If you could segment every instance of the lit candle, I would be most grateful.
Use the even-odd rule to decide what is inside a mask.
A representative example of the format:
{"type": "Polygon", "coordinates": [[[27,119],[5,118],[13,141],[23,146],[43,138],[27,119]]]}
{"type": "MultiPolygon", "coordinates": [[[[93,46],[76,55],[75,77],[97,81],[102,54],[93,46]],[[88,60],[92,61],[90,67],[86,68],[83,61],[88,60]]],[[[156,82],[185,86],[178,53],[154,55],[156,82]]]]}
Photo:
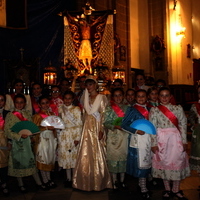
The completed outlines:
{"type": "Polygon", "coordinates": [[[50,85],[54,84],[53,83],[53,76],[51,72],[50,79],[50,85]]]}

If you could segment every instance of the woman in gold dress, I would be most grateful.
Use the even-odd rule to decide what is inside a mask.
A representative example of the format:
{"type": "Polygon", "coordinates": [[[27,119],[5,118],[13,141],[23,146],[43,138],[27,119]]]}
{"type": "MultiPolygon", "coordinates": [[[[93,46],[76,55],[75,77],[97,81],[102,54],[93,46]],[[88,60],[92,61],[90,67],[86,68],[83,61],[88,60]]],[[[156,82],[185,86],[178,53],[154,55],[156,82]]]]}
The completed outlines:
{"type": "Polygon", "coordinates": [[[84,96],[84,111],[85,109],[84,123],[80,145],[78,152],[77,161],[74,172],[73,183],[73,187],[81,190],[88,191],[98,191],[102,190],[106,188],[110,188],[112,187],[110,175],[108,170],[106,161],[105,156],[105,138],[103,122],[103,113],[107,104],[107,99],[105,95],[98,94],[97,89],[97,82],[91,75],[87,77],[85,84],[86,84],[86,88],[84,96]]]}

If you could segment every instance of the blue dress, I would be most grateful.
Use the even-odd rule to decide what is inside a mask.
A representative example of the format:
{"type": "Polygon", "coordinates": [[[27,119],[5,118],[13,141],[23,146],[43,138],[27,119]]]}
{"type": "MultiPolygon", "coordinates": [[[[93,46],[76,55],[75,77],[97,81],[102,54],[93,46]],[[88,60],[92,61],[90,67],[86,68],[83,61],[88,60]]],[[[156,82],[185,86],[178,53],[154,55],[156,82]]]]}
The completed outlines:
{"type": "Polygon", "coordinates": [[[151,168],[147,169],[140,169],[138,166],[138,161],[139,163],[138,156],[138,148],[136,148],[130,147],[130,144],[131,134],[135,134],[135,133],[137,130],[133,128],[132,128],[129,126],[133,123],[132,122],[138,119],[144,119],[144,117],[138,110],[133,107],[129,107],[122,122],[122,128],[130,133],[129,138],[128,153],[127,162],[127,166],[126,173],[135,177],[139,177],[143,178],[147,177],[150,172],[151,172],[151,168]]]}

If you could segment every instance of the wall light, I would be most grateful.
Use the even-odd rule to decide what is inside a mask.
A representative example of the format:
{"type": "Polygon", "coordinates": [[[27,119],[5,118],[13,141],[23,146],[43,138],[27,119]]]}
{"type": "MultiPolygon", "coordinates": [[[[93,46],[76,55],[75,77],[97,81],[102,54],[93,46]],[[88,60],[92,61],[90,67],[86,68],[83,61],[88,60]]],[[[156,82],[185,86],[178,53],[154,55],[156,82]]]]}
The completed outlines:
{"type": "Polygon", "coordinates": [[[55,67],[51,66],[51,62],[50,65],[44,68],[44,84],[47,85],[56,85],[57,81],[57,69],[55,67]]]}

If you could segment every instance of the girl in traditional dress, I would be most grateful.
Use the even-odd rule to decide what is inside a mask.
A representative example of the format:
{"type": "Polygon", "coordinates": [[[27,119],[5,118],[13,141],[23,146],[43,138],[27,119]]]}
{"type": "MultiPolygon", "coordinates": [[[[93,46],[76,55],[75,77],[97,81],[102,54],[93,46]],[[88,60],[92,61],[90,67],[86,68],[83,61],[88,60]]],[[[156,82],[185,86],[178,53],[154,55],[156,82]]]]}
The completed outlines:
{"type": "Polygon", "coordinates": [[[79,189],[87,191],[91,191],[93,190],[98,191],[102,190],[106,188],[111,188],[112,184],[111,180],[106,161],[105,153],[105,138],[103,122],[103,113],[107,105],[107,99],[105,95],[98,94],[97,89],[97,82],[95,78],[91,75],[86,78],[86,87],[84,95],[84,106],[85,112],[83,129],[78,152],[77,161],[74,172],[73,181],[73,187],[79,189]]]}
{"type": "Polygon", "coordinates": [[[129,106],[133,106],[135,103],[135,93],[134,89],[131,89],[131,88],[127,90],[126,93],[125,97],[126,99],[126,103],[125,104],[129,106]]]}
{"type": "Polygon", "coordinates": [[[5,196],[9,195],[9,191],[7,186],[7,182],[8,164],[8,159],[9,151],[7,141],[7,137],[6,137],[4,132],[5,118],[7,114],[10,111],[5,110],[4,108],[6,100],[6,99],[5,95],[1,94],[0,95],[0,188],[5,196]]]}
{"type": "Polygon", "coordinates": [[[180,191],[180,181],[186,177],[190,175],[190,170],[188,162],[188,158],[186,153],[187,137],[186,135],[187,131],[187,120],[182,107],[179,105],[177,106],[170,103],[171,94],[169,89],[163,86],[159,91],[159,95],[160,105],[156,107],[152,107],[150,111],[150,121],[154,124],[157,129],[157,145],[153,149],[154,154],[152,164],[152,173],[153,177],[158,178],[162,178],[165,186],[165,190],[163,193],[163,199],[170,199],[171,195],[172,195],[179,199],[188,200],[183,195],[182,191],[180,191]],[[173,184],[172,189],[170,182],[172,181],[173,184]]]}
{"type": "Polygon", "coordinates": [[[49,126],[43,127],[40,125],[43,119],[51,115],[54,115],[54,113],[50,111],[50,103],[49,99],[45,96],[41,96],[39,99],[39,105],[41,109],[39,113],[35,114],[33,117],[33,122],[38,126],[39,126],[41,132],[34,137],[35,143],[34,147],[36,156],[36,160],[37,168],[40,170],[43,182],[48,188],[53,188],[57,186],[51,178],[51,176],[50,172],[54,169],[55,163],[56,153],[57,141],[56,134],[55,130],[53,126],[49,126]]]}
{"type": "Polygon", "coordinates": [[[39,112],[40,110],[38,103],[39,99],[42,95],[42,85],[38,83],[33,83],[31,89],[32,92],[31,99],[33,114],[35,114],[39,112]]]}
{"type": "Polygon", "coordinates": [[[147,134],[144,131],[135,129],[130,126],[135,120],[140,119],[148,119],[149,112],[149,108],[147,108],[147,94],[145,90],[139,89],[141,90],[136,91],[136,103],[133,107],[129,107],[127,110],[126,114],[122,122],[122,128],[130,133],[130,138],[128,150],[127,167],[127,173],[135,177],[139,177],[139,186],[141,191],[141,195],[143,199],[150,199],[150,194],[146,186],[146,179],[149,175],[151,171],[151,147],[154,146],[155,140],[155,135],[147,134]]]}
{"type": "Polygon", "coordinates": [[[51,89],[51,97],[50,106],[52,110],[52,112],[56,113],[54,114],[57,115],[58,115],[58,108],[63,104],[63,100],[61,94],[59,86],[53,86],[51,89]]]}
{"type": "Polygon", "coordinates": [[[135,79],[136,81],[136,85],[134,89],[136,90],[134,91],[136,91],[140,89],[146,90],[146,92],[149,88],[149,86],[146,86],[145,83],[145,75],[143,74],[137,74],[135,79]]]}
{"type": "Polygon", "coordinates": [[[148,107],[154,107],[159,105],[158,98],[158,91],[156,87],[152,87],[147,90],[148,102],[148,107]]]}
{"type": "MultiPolygon", "coordinates": [[[[166,81],[162,79],[158,79],[155,83],[155,86],[159,92],[160,88],[165,87],[167,87],[166,81]]],[[[170,102],[172,105],[176,105],[176,101],[174,96],[171,94],[171,97],[170,102]]]]}
{"type": "Polygon", "coordinates": [[[26,104],[26,100],[25,96],[21,94],[17,94],[14,98],[14,104],[15,108],[13,112],[9,112],[6,117],[5,122],[5,133],[8,138],[12,140],[12,147],[10,153],[8,167],[8,175],[10,176],[17,177],[19,188],[21,192],[26,192],[26,189],[23,183],[22,178],[23,177],[33,175],[34,178],[37,184],[40,188],[45,190],[46,188],[41,182],[38,175],[35,164],[35,159],[32,151],[31,144],[31,140],[29,136],[24,134],[21,135],[17,133],[12,131],[12,127],[17,123],[21,121],[31,121],[31,114],[29,111],[25,111],[24,109],[26,104]]]}
{"type": "Polygon", "coordinates": [[[65,186],[67,187],[71,187],[72,185],[72,169],[74,169],[76,161],[78,145],[80,140],[82,128],[81,111],[79,107],[77,106],[73,106],[72,103],[74,101],[75,95],[72,91],[67,91],[64,95],[63,99],[64,103],[59,109],[59,115],[63,120],[65,125],[65,129],[62,130],[58,135],[58,161],[59,167],[61,167],[66,170],[66,174],[67,178],[65,182],[65,186]]]}
{"type": "Polygon", "coordinates": [[[193,127],[192,128],[193,132],[192,134],[191,149],[190,164],[191,170],[196,170],[200,175],[200,87],[199,85],[197,89],[199,101],[197,103],[193,104],[190,110],[188,118],[189,121],[193,127]]]}
{"type": "Polygon", "coordinates": [[[17,79],[14,81],[13,88],[14,86],[13,93],[11,94],[6,94],[6,100],[5,109],[11,111],[13,111],[15,109],[13,100],[14,100],[15,95],[20,94],[22,94],[25,96],[26,100],[25,110],[27,110],[31,112],[32,114],[32,106],[31,99],[29,94],[23,94],[24,93],[23,88],[24,90],[24,84],[23,80],[19,79],[17,79]]]}
{"type": "Polygon", "coordinates": [[[66,78],[64,78],[60,81],[59,86],[61,94],[61,96],[63,96],[65,92],[70,90],[70,83],[68,79],[66,78]]]}
{"type": "Polygon", "coordinates": [[[104,126],[108,129],[107,138],[107,161],[109,172],[112,174],[113,188],[116,189],[119,187],[125,187],[124,180],[126,169],[127,152],[128,148],[128,133],[124,132],[121,127],[121,122],[124,116],[128,106],[122,104],[124,97],[124,91],[120,88],[116,88],[112,91],[111,95],[113,100],[109,107],[106,108],[104,126]],[[118,183],[117,179],[117,176],[118,172],[120,175],[120,180],[118,183]]]}

